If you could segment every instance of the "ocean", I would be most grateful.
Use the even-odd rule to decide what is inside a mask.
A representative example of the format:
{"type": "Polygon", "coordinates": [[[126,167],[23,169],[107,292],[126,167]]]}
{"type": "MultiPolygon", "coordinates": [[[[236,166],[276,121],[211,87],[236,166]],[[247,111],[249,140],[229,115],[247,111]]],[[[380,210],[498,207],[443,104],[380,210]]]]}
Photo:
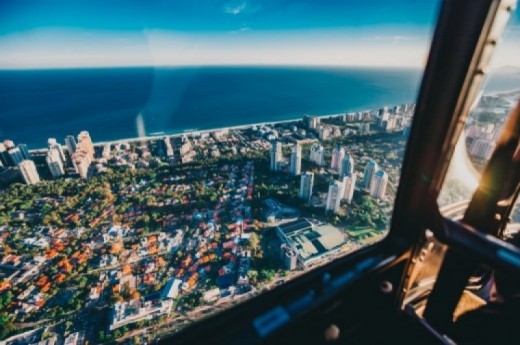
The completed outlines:
{"type": "MultiPolygon", "coordinates": [[[[306,114],[321,115],[377,108],[382,106],[414,102],[418,91],[422,71],[415,69],[385,69],[293,67],[185,67],[181,68],[117,68],[60,70],[32,70],[0,71],[0,141],[8,138],[18,143],[26,143],[30,149],[45,147],[48,137],[56,137],[61,143],[66,135],[76,135],[82,130],[88,130],[95,142],[137,137],[139,116],[144,124],[144,132],[146,136],[179,133],[189,130],[198,130],[299,118],[306,114]]],[[[490,80],[486,91],[496,91],[520,88],[520,77],[503,76],[499,81],[490,80]]]]}

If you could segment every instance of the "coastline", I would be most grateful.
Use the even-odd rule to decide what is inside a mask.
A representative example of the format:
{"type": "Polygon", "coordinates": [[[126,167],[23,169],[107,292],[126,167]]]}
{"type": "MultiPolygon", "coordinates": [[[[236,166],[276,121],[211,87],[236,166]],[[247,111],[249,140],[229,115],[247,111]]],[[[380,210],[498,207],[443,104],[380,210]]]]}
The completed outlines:
{"type": "MultiPolygon", "coordinates": [[[[176,138],[184,136],[188,136],[199,135],[218,131],[235,130],[242,130],[251,128],[257,126],[271,126],[279,124],[300,121],[307,115],[318,118],[329,118],[342,116],[350,112],[347,111],[340,113],[313,115],[309,114],[305,114],[289,119],[269,121],[231,126],[217,127],[205,129],[188,129],[179,131],[161,132],[155,132],[145,136],[139,137],[133,137],[101,141],[95,141],[93,146],[98,147],[109,144],[111,145],[121,143],[134,143],[142,141],[158,140],[164,138],[176,138]]],[[[494,91],[489,91],[481,96],[492,96],[497,97],[501,95],[510,96],[511,94],[520,93],[520,89],[510,89],[512,90],[494,91]]],[[[29,153],[43,153],[49,150],[43,146],[42,148],[30,149],[29,153]]],[[[368,112],[376,110],[374,109],[367,109],[356,111],[354,112],[368,112]]],[[[382,105],[381,107],[389,106],[387,105],[382,105]]]]}
{"type": "MultiPolygon", "coordinates": [[[[181,132],[167,132],[147,135],[140,137],[134,137],[101,141],[97,141],[92,144],[96,147],[103,146],[109,144],[111,145],[121,143],[133,143],[142,141],[157,140],[164,138],[176,138],[184,136],[189,136],[228,130],[239,130],[248,129],[257,126],[277,125],[278,124],[296,122],[302,120],[304,116],[309,115],[318,118],[326,118],[342,116],[348,112],[342,113],[315,115],[306,114],[290,119],[278,120],[253,123],[241,125],[220,127],[205,129],[187,129],[181,132]]],[[[29,153],[40,153],[48,151],[48,148],[42,147],[43,148],[30,149],[29,153]]],[[[372,111],[373,109],[362,110],[362,112],[368,111],[372,111]]]]}

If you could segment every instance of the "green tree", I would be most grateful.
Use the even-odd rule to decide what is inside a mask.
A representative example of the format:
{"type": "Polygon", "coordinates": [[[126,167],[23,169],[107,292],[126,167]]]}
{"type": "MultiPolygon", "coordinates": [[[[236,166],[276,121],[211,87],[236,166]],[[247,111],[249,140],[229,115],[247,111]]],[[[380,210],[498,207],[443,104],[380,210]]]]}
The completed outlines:
{"type": "Polygon", "coordinates": [[[0,340],[7,338],[10,333],[14,330],[15,330],[15,327],[10,317],[7,313],[1,313],[0,316],[0,340]]]}
{"type": "Polygon", "coordinates": [[[276,274],[274,270],[270,269],[262,269],[259,274],[259,278],[261,281],[265,281],[270,282],[274,279],[275,275],[276,274]]]}
{"type": "Polygon", "coordinates": [[[256,254],[260,248],[260,237],[255,233],[251,233],[249,240],[249,243],[253,252],[256,254]]]}
{"type": "Polygon", "coordinates": [[[116,339],[121,337],[122,335],[122,333],[120,329],[116,329],[113,334],[114,334],[114,336],[116,339]]]}
{"type": "Polygon", "coordinates": [[[0,310],[2,310],[10,304],[12,300],[12,295],[11,291],[7,291],[6,293],[0,295],[0,310]]]}
{"type": "Polygon", "coordinates": [[[258,278],[259,274],[257,270],[252,269],[248,271],[247,276],[251,282],[256,283],[256,282],[258,278]]]}

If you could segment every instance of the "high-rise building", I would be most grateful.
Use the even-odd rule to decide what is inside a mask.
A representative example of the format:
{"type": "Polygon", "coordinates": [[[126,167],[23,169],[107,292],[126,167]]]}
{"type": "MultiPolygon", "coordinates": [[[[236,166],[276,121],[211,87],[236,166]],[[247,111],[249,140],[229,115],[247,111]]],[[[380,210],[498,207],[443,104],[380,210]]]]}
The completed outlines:
{"type": "Polygon", "coordinates": [[[31,160],[32,158],[31,154],[30,154],[26,144],[19,144],[17,146],[21,153],[24,159],[31,160]]]}
{"type": "Polygon", "coordinates": [[[308,201],[311,198],[313,189],[314,178],[314,174],[311,172],[305,172],[305,173],[301,175],[301,179],[300,190],[299,194],[300,198],[304,199],[308,201]]]}
{"type": "Polygon", "coordinates": [[[65,164],[67,162],[65,154],[62,147],[57,141],[55,138],[49,138],[48,141],[48,146],[49,150],[54,150],[58,151],[59,156],[63,163],[65,164]]]}
{"type": "Polygon", "coordinates": [[[65,139],[65,143],[68,151],[69,157],[75,152],[77,148],[77,144],[75,139],[74,136],[70,135],[67,135],[65,139]]]}
{"type": "Polygon", "coordinates": [[[320,126],[318,134],[320,139],[323,140],[327,140],[330,138],[332,130],[329,126],[320,126]]]}
{"type": "Polygon", "coordinates": [[[111,145],[108,143],[103,146],[102,155],[101,154],[102,158],[103,158],[107,160],[111,158],[111,145]]]}
{"type": "Polygon", "coordinates": [[[59,151],[55,148],[53,148],[48,151],[46,159],[47,164],[52,175],[54,178],[64,175],[65,172],[63,162],[60,155],[59,151]]]}
{"type": "Polygon", "coordinates": [[[374,160],[370,159],[365,168],[364,172],[363,181],[363,185],[366,189],[370,191],[372,182],[375,172],[379,169],[378,165],[374,160]]]}
{"type": "Polygon", "coordinates": [[[75,139],[74,136],[70,135],[67,135],[65,139],[65,143],[67,148],[68,154],[71,160],[73,166],[76,172],[78,172],[78,169],[74,160],[72,157],[75,152],[76,152],[77,148],[77,144],[75,139]]]}
{"type": "Polygon", "coordinates": [[[294,176],[300,175],[301,171],[301,161],[302,149],[300,145],[296,144],[292,149],[290,164],[290,170],[291,174],[296,175],[294,176]]]}
{"type": "Polygon", "coordinates": [[[351,155],[347,153],[343,159],[341,163],[340,176],[343,177],[348,176],[352,176],[354,173],[354,161],[351,155]]]}
{"type": "Polygon", "coordinates": [[[388,176],[386,172],[381,169],[374,174],[374,176],[370,190],[370,194],[373,198],[378,199],[383,199],[385,195],[387,185],[388,181],[388,176]]]}
{"type": "Polygon", "coordinates": [[[331,162],[331,166],[330,164],[331,169],[335,170],[339,172],[341,168],[342,161],[345,156],[345,151],[343,147],[338,146],[333,150],[332,155],[331,162]]]}
{"type": "Polygon", "coordinates": [[[329,186],[327,197],[326,208],[327,211],[333,211],[334,213],[338,213],[340,209],[340,204],[344,194],[344,187],[342,182],[337,180],[332,180],[329,186]]]}
{"type": "Polygon", "coordinates": [[[270,167],[271,171],[279,171],[282,160],[283,160],[282,145],[280,142],[275,142],[272,146],[271,150],[270,161],[270,167]]]}
{"type": "Polygon", "coordinates": [[[316,129],[319,127],[320,123],[320,118],[307,115],[304,117],[304,121],[308,129],[316,129]]]}
{"type": "Polygon", "coordinates": [[[310,153],[310,160],[318,165],[322,166],[326,163],[324,158],[325,154],[324,147],[318,143],[314,143],[311,148],[310,153]]]}
{"type": "Polygon", "coordinates": [[[27,184],[35,184],[41,181],[40,180],[40,179],[34,163],[32,160],[22,160],[19,164],[18,166],[25,182],[27,184]]]}
{"type": "Polygon", "coordinates": [[[90,155],[86,152],[79,149],[72,155],[72,160],[77,170],[77,172],[80,176],[82,178],[87,180],[88,176],[90,165],[92,161],[90,158],[90,155]]]}
{"type": "Polygon", "coordinates": [[[391,131],[391,130],[395,129],[397,121],[396,117],[395,116],[391,116],[388,120],[385,130],[387,131],[391,131]]]}
{"type": "Polygon", "coordinates": [[[355,174],[353,174],[349,176],[348,175],[343,177],[342,182],[343,182],[344,190],[343,199],[347,201],[348,204],[351,204],[353,197],[354,194],[357,177],[355,174]]]}
{"type": "Polygon", "coordinates": [[[8,150],[14,148],[15,146],[14,142],[11,140],[4,140],[3,145],[4,143],[5,148],[8,150]]]}
{"type": "Polygon", "coordinates": [[[188,153],[192,150],[192,145],[189,139],[185,136],[183,136],[182,139],[182,143],[180,147],[180,152],[181,156],[182,156],[188,153]]]}
{"type": "Polygon", "coordinates": [[[165,155],[167,157],[173,157],[174,155],[174,149],[173,149],[171,141],[169,137],[165,137],[163,141],[164,145],[165,155]]]}
{"type": "Polygon", "coordinates": [[[94,159],[94,153],[95,153],[93,144],[90,136],[88,132],[86,131],[82,131],[78,136],[77,150],[83,150],[92,162],[94,159]]]}
{"type": "Polygon", "coordinates": [[[4,144],[2,143],[0,143],[0,161],[5,168],[6,166],[6,168],[11,165],[11,162],[6,148],[4,144]]]}
{"type": "Polygon", "coordinates": [[[495,148],[495,143],[489,140],[485,139],[478,139],[474,141],[473,141],[470,148],[470,153],[471,155],[480,159],[486,160],[490,159],[491,156],[495,148]]]}
{"type": "Polygon", "coordinates": [[[8,150],[8,152],[9,157],[11,162],[12,162],[12,165],[17,165],[21,163],[24,159],[24,158],[19,148],[15,147],[12,148],[8,150]]]}

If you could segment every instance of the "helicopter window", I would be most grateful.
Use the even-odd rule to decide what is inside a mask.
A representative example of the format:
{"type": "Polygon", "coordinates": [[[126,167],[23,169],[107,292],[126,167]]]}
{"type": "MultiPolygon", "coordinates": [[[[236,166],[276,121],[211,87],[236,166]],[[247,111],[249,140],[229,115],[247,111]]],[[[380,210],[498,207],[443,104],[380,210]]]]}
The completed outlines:
{"type": "MultiPolygon", "coordinates": [[[[470,111],[456,145],[441,191],[437,200],[441,214],[445,217],[457,221],[462,219],[474,194],[477,189],[484,170],[495,148],[496,143],[508,119],[520,98],[520,79],[516,78],[517,73],[515,68],[503,63],[505,55],[509,55],[516,44],[518,13],[518,9],[507,26],[502,40],[497,47],[490,68],[491,72],[479,96],[470,111]]],[[[445,243],[441,242],[427,229],[423,246],[420,249],[419,256],[413,266],[407,288],[409,289],[404,304],[413,300],[419,313],[423,312],[429,292],[434,286],[448,247],[445,243]]],[[[455,319],[469,308],[490,299],[489,286],[493,274],[489,268],[481,267],[469,280],[461,302],[454,313],[455,319]]],[[[517,232],[520,219],[518,201],[517,199],[504,233],[503,239],[508,240],[517,232]]]]}
{"type": "MultiPolygon", "coordinates": [[[[278,1],[208,1],[208,6],[158,3],[120,7],[99,0],[77,3],[55,0],[49,8],[8,0],[0,3],[0,123],[1,153],[0,254],[0,338],[29,343],[59,337],[75,342],[151,341],[276,287],[329,262],[379,241],[387,234],[407,138],[415,107],[414,102],[427,53],[438,1],[431,1],[334,5],[310,1],[279,5],[278,1]],[[78,132],[86,152],[73,156],[78,132]],[[115,22],[104,9],[115,10],[122,15],[115,22]],[[76,166],[89,159],[87,169],[76,166]]],[[[443,206],[467,197],[448,194],[443,206]]],[[[481,114],[475,125],[485,127],[481,114]]]]}
{"type": "Polygon", "coordinates": [[[457,142],[454,152],[441,192],[437,201],[443,216],[454,219],[461,219],[473,194],[477,189],[481,175],[495,148],[497,140],[508,117],[520,98],[520,81],[517,77],[520,70],[506,62],[509,55],[513,54],[519,34],[518,25],[518,10],[515,11],[508,24],[492,58],[490,66],[490,73],[480,94],[473,106],[465,123],[463,131],[457,142]]]}

